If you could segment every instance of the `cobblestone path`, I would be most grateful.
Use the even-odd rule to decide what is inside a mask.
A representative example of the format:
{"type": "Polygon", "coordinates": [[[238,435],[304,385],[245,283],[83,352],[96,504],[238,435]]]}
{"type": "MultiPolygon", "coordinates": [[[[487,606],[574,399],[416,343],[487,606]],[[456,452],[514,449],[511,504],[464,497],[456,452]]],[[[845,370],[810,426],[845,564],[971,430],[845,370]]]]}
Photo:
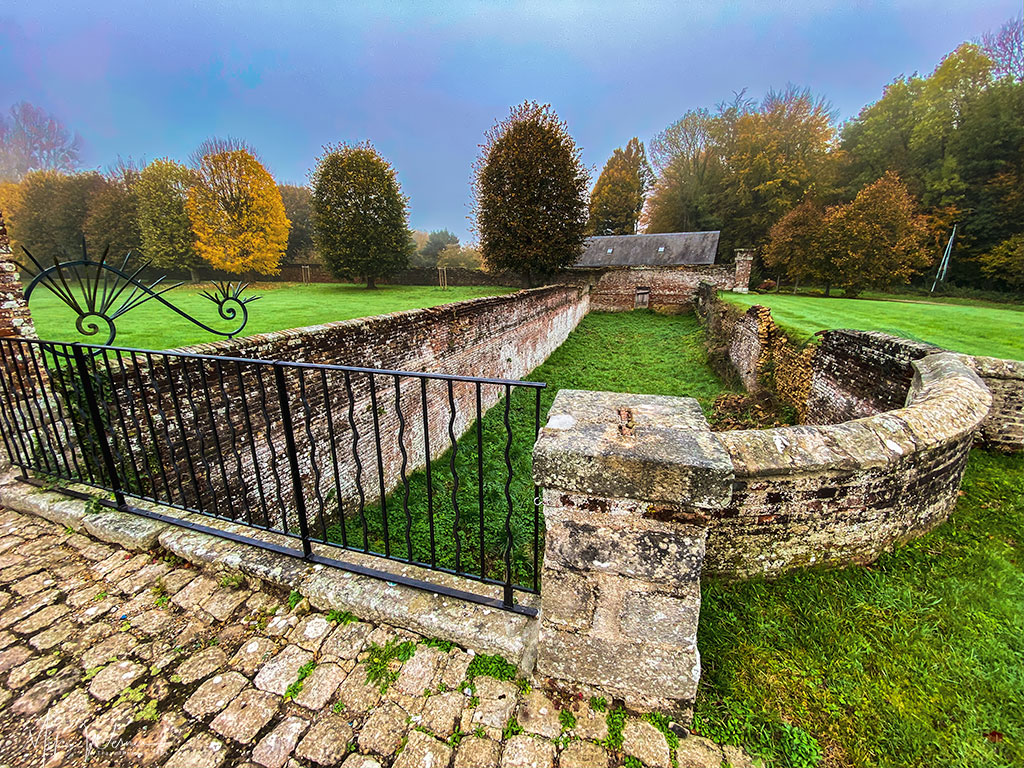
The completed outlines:
{"type": "Polygon", "coordinates": [[[496,657],[481,656],[393,628],[361,622],[349,615],[310,613],[308,603],[229,574],[215,576],[178,561],[112,547],[35,517],[0,509],[0,766],[164,766],[171,768],[342,766],[346,768],[491,768],[495,766],[593,768],[639,762],[660,768],[696,766],[751,765],[742,753],[693,736],[677,739],[642,719],[609,714],[600,701],[545,693],[514,677],[512,668],[496,657]]]}

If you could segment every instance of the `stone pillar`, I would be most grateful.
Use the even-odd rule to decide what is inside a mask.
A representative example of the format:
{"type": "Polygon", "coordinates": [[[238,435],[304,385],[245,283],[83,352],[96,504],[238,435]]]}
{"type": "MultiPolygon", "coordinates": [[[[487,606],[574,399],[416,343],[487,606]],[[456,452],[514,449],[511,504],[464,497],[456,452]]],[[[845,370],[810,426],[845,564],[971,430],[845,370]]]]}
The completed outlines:
{"type": "Polygon", "coordinates": [[[23,288],[17,266],[13,261],[13,255],[1,210],[0,213],[0,337],[18,336],[35,339],[36,333],[27,303],[24,298],[23,288]]]}
{"type": "Polygon", "coordinates": [[[605,693],[637,710],[666,710],[685,720],[690,717],[701,670],[696,634],[700,608],[700,580],[705,548],[707,510],[724,507],[731,498],[732,464],[717,436],[711,432],[696,399],[563,390],[559,391],[534,450],[534,480],[543,490],[546,537],[541,592],[541,623],[536,674],[605,693]]]}
{"type": "Polygon", "coordinates": [[[733,290],[739,293],[748,293],[751,270],[754,253],[754,249],[735,249],[735,274],[733,290]]]}

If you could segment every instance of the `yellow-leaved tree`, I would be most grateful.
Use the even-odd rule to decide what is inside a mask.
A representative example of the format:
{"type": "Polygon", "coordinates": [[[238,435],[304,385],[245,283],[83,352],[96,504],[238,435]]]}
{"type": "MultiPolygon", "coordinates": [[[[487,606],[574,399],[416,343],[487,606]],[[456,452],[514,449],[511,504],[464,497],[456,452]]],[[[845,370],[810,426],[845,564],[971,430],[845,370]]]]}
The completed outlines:
{"type": "Polygon", "coordinates": [[[234,273],[253,271],[263,274],[277,274],[279,262],[286,249],[290,224],[285,212],[280,191],[273,178],[252,153],[243,148],[206,154],[199,161],[197,170],[198,182],[189,189],[186,208],[196,240],[195,249],[212,267],[234,273]]]}

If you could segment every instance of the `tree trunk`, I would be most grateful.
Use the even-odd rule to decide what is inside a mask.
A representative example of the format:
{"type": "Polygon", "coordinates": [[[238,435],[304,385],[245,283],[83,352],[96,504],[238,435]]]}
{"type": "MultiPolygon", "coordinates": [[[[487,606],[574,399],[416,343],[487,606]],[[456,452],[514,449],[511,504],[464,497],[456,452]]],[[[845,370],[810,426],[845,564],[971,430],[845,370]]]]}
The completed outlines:
{"type": "Polygon", "coordinates": [[[831,282],[827,280],[825,288],[825,297],[830,297],[831,282]]]}
{"type": "Polygon", "coordinates": [[[192,283],[198,283],[199,281],[197,270],[195,266],[189,266],[190,279],[192,283]]]}
{"type": "Polygon", "coordinates": [[[793,294],[796,295],[798,291],[799,284],[799,280],[796,280],[793,287],[793,294]]]}
{"type": "Polygon", "coordinates": [[[377,288],[375,276],[367,276],[366,279],[367,286],[366,284],[367,289],[375,289],[377,288]]]}

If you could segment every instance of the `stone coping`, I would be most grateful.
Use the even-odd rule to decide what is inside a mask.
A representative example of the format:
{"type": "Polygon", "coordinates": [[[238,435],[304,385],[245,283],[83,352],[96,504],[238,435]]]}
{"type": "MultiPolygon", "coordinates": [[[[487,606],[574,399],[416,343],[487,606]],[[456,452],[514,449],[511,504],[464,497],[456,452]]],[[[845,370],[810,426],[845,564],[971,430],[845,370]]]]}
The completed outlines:
{"type": "Polygon", "coordinates": [[[713,435],[697,401],[692,398],[626,394],[561,389],[557,394],[534,450],[534,479],[538,485],[598,496],[635,499],[708,508],[721,508],[728,503],[733,470],[722,444],[713,435]]]}
{"type": "Polygon", "coordinates": [[[977,430],[987,415],[992,403],[991,393],[974,370],[969,356],[944,351],[912,362],[915,372],[906,407],[833,425],[805,425],[757,430],[744,430],[716,433],[730,456],[737,478],[790,473],[812,473],[830,470],[881,468],[914,452],[932,449],[957,441],[977,430]]]}
{"type": "MultiPolygon", "coordinates": [[[[160,548],[208,570],[236,572],[303,594],[316,609],[346,611],[368,620],[383,622],[427,636],[448,640],[477,652],[502,655],[527,675],[535,664],[538,624],[535,618],[319,564],[308,563],[299,558],[111,508],[89,513],[86,501],[19,482],[12,470],[0,479],[0,504],[13,510],[38,516],[110,543],[142,552],[160,548]]],[[[314,544],[313,553],[499,599],[501,589],[455,576],[345,550],[314,544]]],[[[300,545],[292,538],[170,508],[133,500],[134,506],[186,521],[245,535],[292,549],[300,545]]],[[[539,608],[540,598],[517,592],[517,602],[530,607],[539,608]]],[[[74,484],[68,489],[96,496],[97,490],[74,484]]]]}

